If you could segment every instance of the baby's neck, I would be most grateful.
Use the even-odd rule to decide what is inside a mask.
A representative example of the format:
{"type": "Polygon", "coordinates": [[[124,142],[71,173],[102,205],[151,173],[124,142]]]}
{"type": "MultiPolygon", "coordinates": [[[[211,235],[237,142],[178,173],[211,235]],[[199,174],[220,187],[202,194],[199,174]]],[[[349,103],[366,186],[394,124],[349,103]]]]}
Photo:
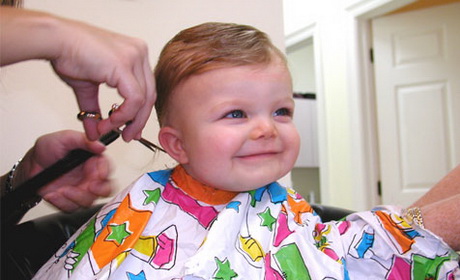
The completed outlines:
{"type": "Polygon", "coordinates": [[[224,190],[217,189],[206,185],[196,180],[189,175],[187,173],[183,167],[180,165],[174,169],[172,176],[173,181],[176,182],[181,189],[193,198],[205,203],[212,205],[218,205],[225,204],[231,201],[238,193],[224,190]]]}

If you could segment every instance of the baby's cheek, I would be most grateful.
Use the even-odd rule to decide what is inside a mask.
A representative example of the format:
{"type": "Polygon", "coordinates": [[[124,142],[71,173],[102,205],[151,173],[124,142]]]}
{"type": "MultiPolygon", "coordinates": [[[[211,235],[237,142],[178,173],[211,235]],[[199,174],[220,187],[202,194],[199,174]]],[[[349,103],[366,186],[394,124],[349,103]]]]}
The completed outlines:
{"type": "Polygon", "coordinates": [[[292,150],[292,152],[298,154],[300,149],[300,136],[298,132],[295,128],[296,127],[291,127],[293,128],[288,129],[284,135],[283,133],[284,141],[288,149],[292,150]]]}
{"type": "Polygon", "coordinates": [[[235,133],[220,133],[219,135],[215,135],[212,139],[213,140],[206,144],[209,145],[213,145],[213,149],[222,153],[227,154],[234,152],[236,152],[244,143],[244,138],[241,134],[235,133]]]}
{"type": "Polygon", "coordinates": [[[298,157],[300,149],[300,138],[298,134],[299,133],[292,133],[290,137],[286,137],[284,141],[285,157],[285,167],[289,169],[291,169],[294,165],[298,157]]]}

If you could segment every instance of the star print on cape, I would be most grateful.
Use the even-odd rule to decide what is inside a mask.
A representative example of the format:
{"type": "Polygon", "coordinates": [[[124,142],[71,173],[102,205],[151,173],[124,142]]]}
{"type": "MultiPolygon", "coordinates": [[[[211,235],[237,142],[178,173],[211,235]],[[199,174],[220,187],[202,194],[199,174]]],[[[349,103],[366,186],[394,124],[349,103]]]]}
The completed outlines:
{"type": "Polygon", "coordinates": [[[36,275],[36,280],[59,279],[96,279],[100,280],[113,279],[137,280],[150,279],[219,279],[226,280],[249,279],[281,280],[286,279],[384,279],[389,280],[412,279],[439,279],[447,280],[460,279],[457,254],[453,252],[437,237],[419,228],[412,228],[399,216],[400,207],[384,206],[368,211],[354,213],[341,220],[328,222],[322,220],[302,197],[292,189],[273,183],[258,189],[234,195],[204,186],[183,171],[175,169],[149,173],[140,178],[106,205],[61,248],[36,275]]]}
{"type": "Polygon", "coordinates": [[[255,207],[257,203],[261,201],[264,193],[267,191],[270,196],[270,200],[271,202],[276,204],[281,203],[286,200],[287,193],[286,189],[282,187],[282,186],[275,182],[264,187],[254,190],[247,192],[251,195],[252,199],[251,202],[251,206],[255,207]]]}
{"type": "Polygon", "coordinates": [[[123,200],[115,213],[109,223],[111,225],[121,225],[126,223],[127,227],[125,228],[126,232],[131,232],[130,236],[126,236],[122,239],[118,239],[120,242],[113,242],[114,232],[114,228],[118,232],[122,233],[123,228],[111,227],[104,227],[91,248],[95,262],[96,262],[98,267],[101,268],[108,264],[112,260],[116,258],[120,253],[133,247],[141,234],[152,213],[151,211],[143,211],[132,208],[130,196],[129,193],[123,200]]]}
{"type": "Polygon", "coordinates": [[[241,204],[241,202],[239,201],[231,201],[231,203],[230,201],[226,207],[228,209],[232,209],[236,211],[237,212],[239,212],[239,208],[241,204]]]}
{"type": "Polygon", "coordinates": [[[238,274],[230,267],[230,263],[226,258],[222,261],[220,260],[216,257],[215,259],[217,267],[216,271],[215,271],[213,279],[231,280],[232,279],[238,276],[238,274]]]}
{"type": "Polygon", "coordinates": [[[264,226],[268,228],[271,232],[276,221],[275,217],[273,217],[271,213],[270,208],[267,207],[264,212],[258,213],[258,215],[261,219],[261,226],[264,226]]]}
{"type": "Polygon", "coordinates": [[[109,225],[109,234],[106,238],[105,240],[114,242],[118,246],[122,245],[123,241],[130,235],[131,235],[131,232],[127,231],[127,222],[120,224],[113,224],[109,225]]]}
{"type": "Polygon", "coordinates": [[[127,272],[127,274],[128,280],[145,280],[147,279],[145,275],[144,271],[142,271],[137,274],[131,273],[132,272],[127,272]]]}
{"type": "Polygon", "coordinates": [[[146,197],[143,203],[144,206],[150,203],[152,203],[157,204],[160,198],[161,192],[161,191],[158,187],[157,189],[151,190],[144,190],[143,193],[144,193],[146,197]]]}

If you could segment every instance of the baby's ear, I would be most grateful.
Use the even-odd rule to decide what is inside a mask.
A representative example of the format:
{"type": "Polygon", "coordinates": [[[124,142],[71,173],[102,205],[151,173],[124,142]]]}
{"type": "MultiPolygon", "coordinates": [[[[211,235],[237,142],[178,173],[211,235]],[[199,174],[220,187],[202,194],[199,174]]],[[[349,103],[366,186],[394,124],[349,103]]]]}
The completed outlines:
{"type": "Polygon", "coordinates": [[[164,150],[174,159],[181,164],[188,164],[188,158],[186,153],[184,149],[183,150],[183,145],[180,132],[178,130],[171,127],[166,126],[161,128],[160,127],[159,136],[159,141],[164,150]]]}

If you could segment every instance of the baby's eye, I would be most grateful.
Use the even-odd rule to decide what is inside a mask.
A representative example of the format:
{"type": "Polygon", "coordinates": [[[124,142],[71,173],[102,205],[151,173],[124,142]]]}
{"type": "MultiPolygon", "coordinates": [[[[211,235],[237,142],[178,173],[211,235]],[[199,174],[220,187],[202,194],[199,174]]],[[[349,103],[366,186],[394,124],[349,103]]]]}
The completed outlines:
{"type": "Polygon", "coordinates": [[[286,108],[281,108],[279,109],[274,112],[274,116],[288,116],[288,117],[292,116],[292,111],[290,109],[286,108]]]}
{"type": "Polygon", "coordinates": [[[246,114],[241,110],[234,110],[230,112],[225,115],[225,118],[245,118],[246,116],[246,114]]]}

